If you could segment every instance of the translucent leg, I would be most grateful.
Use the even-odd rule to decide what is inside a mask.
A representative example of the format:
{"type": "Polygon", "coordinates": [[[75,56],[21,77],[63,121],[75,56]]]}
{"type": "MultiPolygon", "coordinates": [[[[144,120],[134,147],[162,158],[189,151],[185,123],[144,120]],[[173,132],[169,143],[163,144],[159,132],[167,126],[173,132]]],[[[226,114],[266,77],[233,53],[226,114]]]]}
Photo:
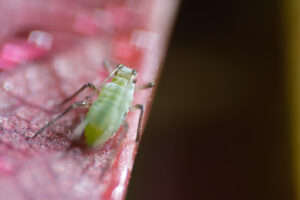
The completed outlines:
{"type": "Polygon", "coordinates": [[[140,114],[138,123],[137,134],[136,140],[137,144],[139,144],[141,140],[141,130],[142,120],[144,112],[144,106],[141,104],[137,104],[133,106],[132,105],[131,110],[135,110],[138,109],[140,110],[140,114]]]}
{"type": "Polygon", "coordinates": [[[104,80],[101,84],[100,87],[101,90],[102,88],[107,81],[114,75],[115,75],[116,71],[117,73],[118,71],[119,70],[123,67],[125,66],[121,64],[118,64],[115,68],[115,69],[110,72],[110,73],[104,80]]]}
{"type": "Polygon", "coordinates": [[[64,100],[62,101],[63,102],[58,105],[61,106],[62,106],[69,101],[75,97],[87,88],[88,88],[92,89],[98,93],[100,92],[96,87],[96,86],[90,83],[87,83],[85,84],[78,90],[73,94],[64,100]]]}
{"type": "MultiPolygon", "coordinates": [[[[118,64],[115,69],[111,71],[109,75],[105,78],[103,82],[101,83],[100,90],[94,85],[90,83],[87,83],[85,84],[78,90],[73,94],[64,100],[63,101],[63,102],[58,105],[61,106],[62,106],[69,101],[75,97],[87,88],[93,89],[95,91],[99,94],[101,89],[106,82],[119,70],[124,66],[122,64],[118,64]]],[[[111,68],[109,63],[108,65],[108,61],[104,61],[104,65],[108,67],[105,68],[108,70],[112,69],[111,68]]]]}
{"type": "MultiPolygon", "coordinates": [[[[144,106],[141,104],[137,104],[133,106],[132,105],[131,110],[134,110],[139,109],[140,111],[140,113],[138,125],[136,141],[138,145],[139,145],[139,144],[141,140],[141,130],[142,120],[144,112],[144,106]]],[[[155,82],[150,82],[146,84],[141,86],[137,86],[136,89],[137,90],[146,89],[151,88],[155,86],[155,82]]]]}
{"type": "Polygon", "coordinates": [[[113,68],[109,60],[107,60],[107,59],[103,61],[103,65],[107,72],[110,73],[113,71],[113,68]]]}
{"type": "Polygon", "coordinates": [[[72,105],[67,108],[60,114],[52,120],[50,121],[44,126],[40,129],[32,136],[28,136],[27,139],[30,138],[34,138],[40,134],[46,129],[51,126],[57,121],[69,112],[75,108],[80,107],[89,107],[90,104],[85,101],[79,101],[81,102],[76,102],[72,104],[72,105]]]}
{"type": "Polygon", "coordinates": [[[136,86],[136,90],[139,90],[151,88],[155,86],[155,82],[150,82],[144,85],[138,86],[136,86]]]}
{"type": "Polygon", "coordinates": [[[85,128],[89,122],[86,118],[85,120],[82,121],[75,129],[72,136],[72,140],[75,141],[79,140],[82,135],[83,132],[85,128]]]}

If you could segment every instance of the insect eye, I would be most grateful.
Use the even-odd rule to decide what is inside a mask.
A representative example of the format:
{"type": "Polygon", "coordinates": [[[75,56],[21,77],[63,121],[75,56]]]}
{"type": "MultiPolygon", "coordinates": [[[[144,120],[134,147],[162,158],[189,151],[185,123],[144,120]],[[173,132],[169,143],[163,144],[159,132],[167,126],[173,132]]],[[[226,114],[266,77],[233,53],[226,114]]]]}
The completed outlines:
{"type": "Polygon", "coordinates": [[[138,74],[137,73],[137,72],[134,68],[132,71],[133,76],[134,75],[138,74]]]}

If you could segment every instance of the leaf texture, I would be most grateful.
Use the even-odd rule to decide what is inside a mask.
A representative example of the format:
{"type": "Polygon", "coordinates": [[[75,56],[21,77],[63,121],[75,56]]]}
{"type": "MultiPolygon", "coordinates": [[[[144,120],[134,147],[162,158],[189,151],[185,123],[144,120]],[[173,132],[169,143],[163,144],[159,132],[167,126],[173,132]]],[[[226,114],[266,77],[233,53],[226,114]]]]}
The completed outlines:
{"type": "MultiPolygon", "coordinates": [[[[96,149],[85,148],[84,141],[75,144],[71,139],[72,132],[85,116],[87,109],[81,108],[73,110],[35,139],[26,140],[24,136],[29,136],[62,111],[57,105],[85,83],[90,82],[98,84],[108,75],[102,66],[103,60],[108,59],[134,67],[139,71],[138,84],[146,83],[157,79],[160,63],[163,57],[173,16],[176,9],[177,1],[172,0],[164,1],[141,1],[134,6],[134,12],[124,9],[124,1],[115,1],[113,5],[107,1],[90,1],[82,7],[82,1],[74,1],[70,12],[68,8],[68,1],[29,1],[14,0],[9,2],[0,0],[0,24],[6,29],[0,33],[2,50],[0,54],[4,56],[3,45],[14,43],[14,48],[7,54],[6,60],[0,60],[1,69],[0,74],[0,199],[73,199],[124,199],[137,148],[135,141],[139,112],[131,112],[127,119],[130,128],[126,134],[122,134],[122,128],[109,140],[102,146],[96,149]],[[28,44],[24,40],[31,31],[37,29],[42,30],[53,35],[52,49],[37,54],[36,46],[27,48],[28,44]],[[95,23],[94,15],[90,15],[90,9],[99,7],[98,13],[106,13],[110,18],[100,26],[95,23]],[[6,20],[8,15],[12,16],[11,20],[6,20]]],[[[143,103],[148,112],[152,97],[152,90],[136,91],[134,103],[143,103]]],[[[93,93],[88,89],[74,100],[79,100],[93,93]]]]}

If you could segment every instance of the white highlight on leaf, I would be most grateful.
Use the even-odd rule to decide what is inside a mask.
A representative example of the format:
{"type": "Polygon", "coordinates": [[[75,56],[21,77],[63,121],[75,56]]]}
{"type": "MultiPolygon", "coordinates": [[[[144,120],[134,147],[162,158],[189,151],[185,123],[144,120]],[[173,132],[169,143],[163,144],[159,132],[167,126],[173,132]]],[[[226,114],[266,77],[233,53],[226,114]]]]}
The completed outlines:
{"type": "Polygon", "coordinates": [[[3,86],[4,90],[9,91],[13,88],[13,85],[9,82],[4,82],[3,86]]]}
{"type": "Polygon", "coordinates": [[[33,44],[38,47],[45,50],[50,50],[52,46],[53,40],[53,36],[49,33],[43,31],[35,30],[31,32],[28,37],[28,42],[33,44]]]}
{"type": "Polygon", "coordinates": [[[139,29],[135,30],[134,30],[131,37],[131,43],[135,45],[140,48],[151,49],[157,44],[158,38],[159,37],[157,33],[143,30],[137,30],[139,29]]]}
{"type": "Polygon", "coordinates": [[[112,195],[112,199],[115,200],[121,200],[122,198],[123,192],[126,187],[125,186],[125,182],[127,177],[128,171],[127,166],[122,172],[120,178],[119,185],[113,190],[112,195]]]}

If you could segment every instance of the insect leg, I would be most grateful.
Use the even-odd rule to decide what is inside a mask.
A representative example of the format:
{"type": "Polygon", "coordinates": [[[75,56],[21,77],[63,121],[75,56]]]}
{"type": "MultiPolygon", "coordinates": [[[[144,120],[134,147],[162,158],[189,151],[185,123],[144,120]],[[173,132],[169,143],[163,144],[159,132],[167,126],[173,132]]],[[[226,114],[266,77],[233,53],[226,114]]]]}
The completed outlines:
{"type": "Polygon", "coordinates": [[[148,83],[140,86],[136,86],[136,90],[139,90],[151,88],[155,86],[155,82],[150,82],[148,83]]]}
{"type": "MultiPolygon", "coordinates": [[[[87,83],[85,84],[78,90],[73,94],[64,100],[63,101],[63,102],[58,105],[61,106],[62,106],[73,98],[77,96],[79,94],[84,90],[87,88],[88,88],[92,89],[98,93],[100,93],[100,91],[96,86],[90,83],[87,83]]],[[[100,89],[101,89],[106,82],[119,70],[124,66],[122,64],[118,64],[120,65],[117,65],[115,69],[111,71],[109,75],[105,78],[100,87],[100,89]]],[[[109,65],[108,63],[107,65],[109,65]]]]}
{"type": "Polygon", "coordinates": [[[100,92],[96,87],[96,86],[90,83],[87,83],[85,84],[78,90],[73,94],[64,100],[58,105],[61,106],[62,106],[73,98],[79,94],[84,90],[87,88],[88,88],[92,89],[98,93],[100,92]]]}
{"type": "Polygon", "coordinates": [[[140,110],[140,114],[138,123],[137,134],[136,140],[137,144],[139,144],[141,140],[141,130],[142,120],[144,112],[144,106],[141,104],[137,104],[135,105],[130,109],[133,110],[138,109],[140,110]]]}
{"type": "Polygon", "coordinates": [[[89,107],[90,104],[85,101],[79,101],[81,102],[76,102],[71,105],[67,108],[60,114],[52,120],[50,121],[44,126],[40,129],[32,136],[28,136],[27,139],[30,138],[34,138],[40,134],[46,129],[51,126],[58,120],[68,113],[69,112],[75,108],[80,107],[89,107]]]}
{"type": "Polygon", "coordinates": [[[117,72],[119,71],[117,70],[119,70],[123,67],[125,66],[121,64],[118,64],[115,68],[115,69],[111,71],[111,72],[103,81],[100,86],[100,89],[102,89],[102,88],[107,81],[117,72]]]}
{"type": "Polygon", "coordinates": [[[124,120],[123,123],[123,129],[120,135],[120,140],[122,141],[125,136],[125,135],[127,132],[129,128],[129,126],[126,120],[124,120]]]}
{"type": "Polygon", "coordinates": [[[105,69],[108,73],[111,73],[113,70],[113,68],[109,60],[105,59],[103,62],[103,65],[105,69]]]}
{"type": "Polygon", "coordinates": [[[73,142],[74,141],[79,140],[82,135],[83,132],[85,128],[89,122],[86,118],[85,120],[80,123],[74,130],[72,137],[73,142]]]}

